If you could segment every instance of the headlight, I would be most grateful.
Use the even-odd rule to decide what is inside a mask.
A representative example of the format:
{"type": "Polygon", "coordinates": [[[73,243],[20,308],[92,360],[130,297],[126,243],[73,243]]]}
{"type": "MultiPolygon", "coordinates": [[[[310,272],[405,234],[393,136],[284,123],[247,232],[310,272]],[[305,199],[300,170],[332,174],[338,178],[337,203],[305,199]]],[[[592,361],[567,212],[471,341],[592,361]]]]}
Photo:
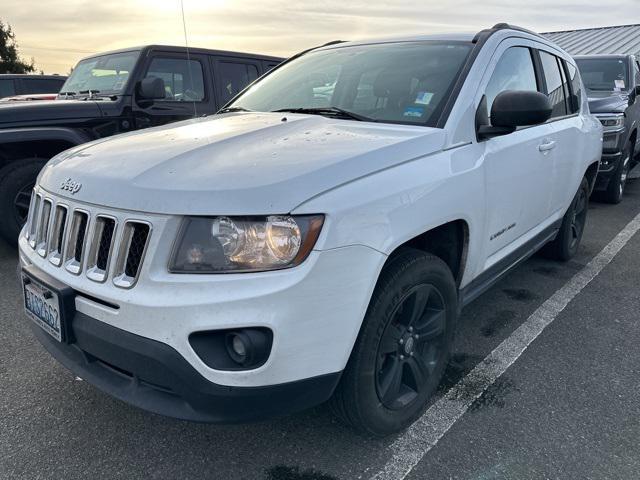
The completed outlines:
{"type": "Polygon", "coordinates": [[[618,114],[620,115],[602,116],[598,117],[600,121],[603,126],[605,132],[608,131],[620,129],[622,127],[624,127],[624,114],[618,114]]]}
{"type": "Polygon", "coordinates": [[[291,267],[300,264],[307,257],[317,241],[324,219],[323,215],[288,216],[274,215],[266,217],[189,217],[185,220],[176,243],[169,268],[171,273],[210,273],[267,271],[291,267]]]}

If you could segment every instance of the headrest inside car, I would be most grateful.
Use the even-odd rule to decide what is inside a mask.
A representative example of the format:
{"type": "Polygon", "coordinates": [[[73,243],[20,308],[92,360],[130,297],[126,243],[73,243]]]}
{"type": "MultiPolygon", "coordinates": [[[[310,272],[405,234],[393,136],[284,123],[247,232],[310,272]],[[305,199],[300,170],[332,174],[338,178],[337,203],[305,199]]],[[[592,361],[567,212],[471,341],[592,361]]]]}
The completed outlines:
{"type": "Polygon", "coordinates": [[[373,85],[374,95],[380,98],[386,98],[403,96],[408,94],[410,90],[410,83],[411,75],[408,75],[406,71],[388,70],[383,70],[378,75],[373,85]]]}

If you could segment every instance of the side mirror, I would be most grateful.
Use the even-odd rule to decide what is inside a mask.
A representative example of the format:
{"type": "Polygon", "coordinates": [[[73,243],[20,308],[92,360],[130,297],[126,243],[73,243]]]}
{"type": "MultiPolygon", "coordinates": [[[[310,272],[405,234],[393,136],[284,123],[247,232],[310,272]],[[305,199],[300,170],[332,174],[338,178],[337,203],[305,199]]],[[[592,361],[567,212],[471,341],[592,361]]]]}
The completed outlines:
{"type": "Polygon", "coordinates": [[[640,95],[640,85],[636,85],[634,90],[636,95],[640,95]]]}
{"type": "Polygon", "coordinates": [[[552,106],[548,97],[543,93],[532,91],[523,91],[510,90],[499,93],[494,100],[491,110],[491,125],[478,125],[478,139],[484,139],[506,134],[511,133],[518,127],[536,125],[546,122],[551,116],[552,112],[552,106]]]}
{"type": "Polygon", "coordinates": [[[137,95],[139,99],[146,100],[165,99],[165,86],[164,82],[161,78],[153,77],[147,77],[138,82],[137,87],[137,95]]]}

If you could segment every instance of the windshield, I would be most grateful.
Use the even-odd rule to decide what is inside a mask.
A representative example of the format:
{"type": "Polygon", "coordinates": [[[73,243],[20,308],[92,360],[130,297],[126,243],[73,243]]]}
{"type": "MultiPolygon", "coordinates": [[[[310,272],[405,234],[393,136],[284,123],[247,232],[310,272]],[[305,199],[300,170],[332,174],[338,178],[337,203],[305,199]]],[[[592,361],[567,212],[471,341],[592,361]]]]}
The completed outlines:
{"type": "Polygon", "coordinates": [[[87,59],[79,62],[65,83],[61,90],[61,94],[67,93],[71,94],[88,93],[89,90],[95,93],[118,94],[124,90],[126,83],[139,55],[140,51],[133,51],[107,55],[87,59]]]}
{"type": "Polygon", "coordinates": [[[310,52],[280,67],[253,86],[232,103],[229,107],[254,111],[274,111],[286,109],[321,109],[318,113],[331,114],[326,109],[334,108],[334,114],[339,110],[353,114],[352,119],[362,119],[383,122],[415,124],[434,126],[471,49],[471,44],[466,42],[405,42],[396,43],[340,47],[310,52]]]}
{"type": "Polygon", "coordinates": [[[596,91],[607,91],[611,92],[618,91],[626,91],[629,85],[628,76],[628,66],[624,59],[614,58],[595,58],[591,59],[576,59],[585,87],[589,90],[596,91]]]}

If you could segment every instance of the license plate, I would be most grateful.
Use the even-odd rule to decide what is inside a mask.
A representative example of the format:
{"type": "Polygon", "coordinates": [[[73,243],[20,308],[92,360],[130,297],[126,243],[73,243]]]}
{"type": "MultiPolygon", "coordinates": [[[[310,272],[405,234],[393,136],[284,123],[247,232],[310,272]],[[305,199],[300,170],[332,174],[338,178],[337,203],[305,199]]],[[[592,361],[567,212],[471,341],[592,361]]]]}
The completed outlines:
{"type": "Polygon", "coordinates": [[[27,315],[39,326],[58,341],[62,342],[63,338],[62,310],[58,293],[47,287],[28,277],[23,275],[23,287],[25,310],[27,315]]]}

